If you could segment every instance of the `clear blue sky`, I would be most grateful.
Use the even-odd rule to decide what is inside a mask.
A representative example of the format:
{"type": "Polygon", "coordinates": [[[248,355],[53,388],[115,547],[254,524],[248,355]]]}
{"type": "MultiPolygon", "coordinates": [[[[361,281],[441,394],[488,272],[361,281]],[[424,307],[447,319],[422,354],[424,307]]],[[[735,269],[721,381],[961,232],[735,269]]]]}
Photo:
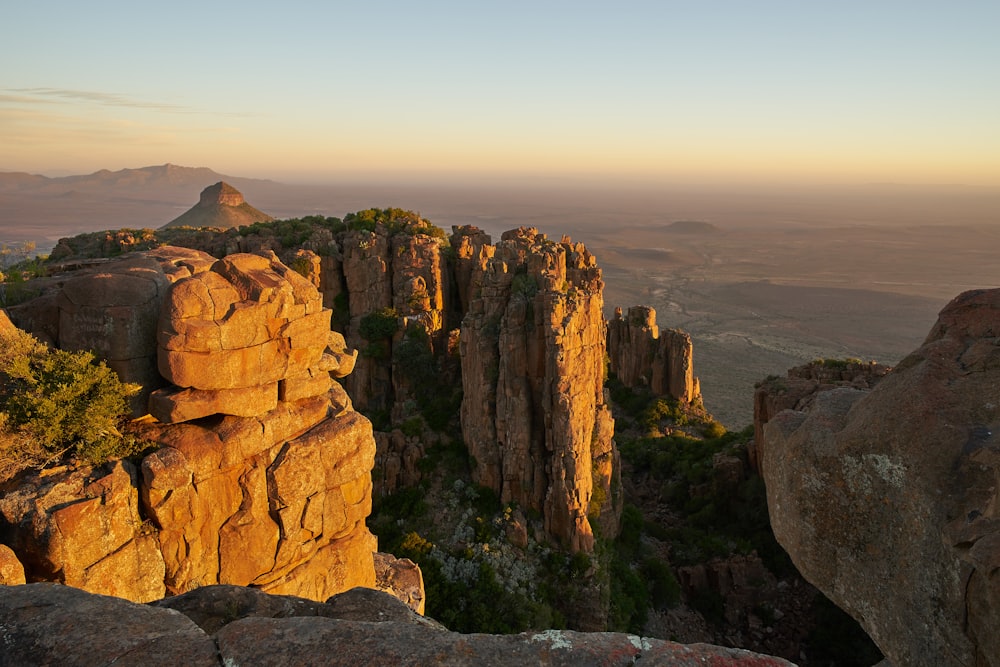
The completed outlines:
{"type": "Polygon", "coordinates": [[[558,175],[678,182],[759,181],[962,183],[1000,185],[1000,2],[993,0],[828,2],[759,0],[618,1],[390,2],[57,2],[4,0],[0,33],[0,169],[55,174],[163,164],[210,167],[225,173],[293,180],[353,176],[435,178],[558,175]]]}

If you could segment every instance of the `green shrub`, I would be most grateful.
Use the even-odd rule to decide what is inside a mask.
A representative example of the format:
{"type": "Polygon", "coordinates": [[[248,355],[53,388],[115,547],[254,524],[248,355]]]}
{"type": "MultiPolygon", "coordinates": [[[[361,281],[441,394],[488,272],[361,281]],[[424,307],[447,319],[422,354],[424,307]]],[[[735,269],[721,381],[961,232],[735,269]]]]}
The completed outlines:
{"type": "Polygon", "coordinates": [[[55,458],[70,450],[95,463],[133,453],[139,445],[133,439],[122,436],[117,427],[119,420],[129,411],[127,400],[141,389],[138,385],[122,383],[116,374],[102,362],[95,362],[94,354],[87,351],[50,350],[29,334],[14,328],[0,333],[0,371],[6,376],[0,399],[7,427],[19,431],[39,444],[50,458],[55,458]]]}
{"type": "Polygon", "coordinates": [[[359,332],[362,337],[369,341],[378,341],[383,339],[392,337],[399,329],[399,320],[397,312],[392,308],[385,308],[370,313],[362,317],[359,324],[359,332]]]}

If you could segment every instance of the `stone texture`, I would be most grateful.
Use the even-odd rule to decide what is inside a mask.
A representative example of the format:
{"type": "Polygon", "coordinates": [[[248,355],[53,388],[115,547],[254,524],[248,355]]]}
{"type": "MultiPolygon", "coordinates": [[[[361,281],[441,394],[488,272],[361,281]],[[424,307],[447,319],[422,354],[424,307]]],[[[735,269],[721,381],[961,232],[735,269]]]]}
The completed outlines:
{"type": "Polygon", "coordinates": [[[90,665],[352,665],[564,665],[573,667],[648,664],[775,667],[791,664],[782,660],[738,650],[698,644],[688,646],[625,634],[550,631],[517,635],[464,635],[448,631],[432,620],[423,618],[392,596],[368,589],[352,589],[323,603],[268,595],[247,588],[211,586],[145,606],[52,584],[32,584],[14,587],[0,587],[0,612],[4,649],[0,654],[0,665],[14,666],[59,664],[90,665]]]}
{"type": "Polygon", "coordinates": [[[50,344],[67,350],[92,350],[114,370],[123,381],[141,384],[144,390],[132,400],[133,413],[137,416],[145,413],[149,394],[164,383],[157,370],[156,330],[159,314],[171,285],[182,278],[206,271],[215,260],[201,251],[166,246],[155,250],[128,255],[78,272],[60,281],[58,291],[12,310],[14,320],[22,328],[50,344]]]}
{"type": "Polygon", "coordinates": [[[23,667],[31,665],[72,665],[82,667],[110,665],[167,665],[214,666],[220,664],[214,641],[185,616],[172,610],[158,609],[116,598],[90,594],[73,588],[51,583],[34,583],[23,586],[0,587],[0,621],[3,649],[0,653],[0,666],[23,667]]]}
{"type": "Polygon", "coordinates": [[[289,377],[299,376],[318,365],[328,342],[330,327],[330,312],[322,308],[322,297],[308,280],[271,257],[238,253],[217,261],[210,270],[179,281],[170,291],[160,317],[158,335],[160,373],[178,387],[206,390],[233,389],[264,385],[289,377]]]}
{"type": "MultiPolygon", "coordinates": [[[[275,382],[265,385],[241,388],[218,390],[180,389],[173,387],[159,389],[150,394],[148,408],[151,415],[160,421],[166,423],[174,423],[188,421],[220,413],[237,416],[252,416],[265,413],[275,408],[279,399],[279,382],[275,382]]],[[[326,382],[324,391],[318,391],[304,395],[296,394],[294,399],[315,395],[330,390],[329,374],[324,374],[326,382]]]]}
{"type": "MultiPolygon", "coordinates": [[[[145,601],[215,583],[231,583],[320,600],[356,586],[374,586],[376,540],[364,524],[371,510],[371,471],[376,453],[371,423],[354,409],[342,386],[332,380],[323,360],[340,376],[349,372],[354,362],[342,336],[329,330],[330,315],[313,283],[269,256],[239,254],[215,261],[167,247],[104,265],[100,274],[68,279],[59,299],[100,312],[105,301],[136,304],[133,320],[125,315],[104,321],[109,341],[145,336],[176,384],[151,393],[151,414],[130,427],[155,449],[142,460],[141,473],[126,461],[99,468],[83,465],[19,477],[0,501],[0,540],[13,548],[31,579],[52,580],[93,591],[145,601]],[[141,325],[157,304],[159,331],[141,325]],[[149,285],[166,286],[162,299],[148,289],[149,285]]],[[[127,354],[148,349],[129,339],[127,354]]]]}
{"type": "Polygon", "coordinates": [[[374,563],[377,588],[396,597],[417,613],[423,615],[425,610],[425,593],[422,573],[418,565],[407,558],[399,559],[391,554],[378,552],[374,554],[374,563]]]}
{"type": "Polygon", "coordinates": [[[362,622],[321,618],[296,618],[278,619],[248,618],[227,625],[216,634],[221,657],[236,664],[302,665],[304,656],[337,656],[340,664],[397,667],[403,665],[503,665],[542,665],[576,667],[646,664],[700,667],[707,664],[720,667],[743,665],[756,667],[790,665],[786,661],[738,650],[705,645],[686,646],[661,640],[616,633],[582,633],[567,631],[550,631],[512,635],[464,635],[411,624],[362,622]]]}
{"type": "Polygon", "coordinates": [[[764,446],[764,427],[769,420],[782,411],[787,409],[803,411],[808,409],[818,392],[838,387],[851,387],[863,390],[871,389],[892,369],[888,366],[873,362],[848,361],[831,363],[816,361],[787,370],[786,378],[772,377],[758,383],[754,395],[754,439],[747,451],[751,467],[759,472],[762,468],[761,463],[765,455],[764,446]]]}
{"type": "Polygon", "coordinates": [[[997,493],[1000,470],[1000,344],[1000,290],[981,290],[961,294],[944,309],[924,344],[869,390],[841,386],[816,393],[807,412],[783,410],[764,425],[762,468],[774,532],[804,576],[861,623],[892,664],[1000,665],[1000,578],[1000,520],[997,493]]]}
{"type": "Polygon", "coordinates": [[[597,508],[591,505],[596,477],[610,510],[613,498],[610,475],[594,475],[595,459],[614,456],[613,423],[603,391],[605,344],[601,271],[582,244],[554,243],[534,229],[523,228],[505,233],[499,246],[482,248],[474,279],[480,286],[463,321],[460,341],[464,395],[461,410],[463,435],[474,462],[473,479],[496,490],[504,503],[513,502],[542,513],[546,533],[573,551],[591,551],[594,533],[587,515],[597,508]]]}
{"type": "Polygon", "coordinates": [[[16,479],[19,483],[0,498],[0,540],[11,547],[33,579],[47,579],[93,592],[127,597],[140,602],[163,597],[164,564],[151,527],[145,523],[140,513],[136,470],[128,461],[119,461],[99,468],[87,466],[44,476],[36,473],[16,479]]]}
{"type": "Polygon", "coordinates": [[[0,585],[17,585],[26,583],[26,580],[23,566],[12,549],[4,544],[0,544],[0,585]]]}
{"type": "Polygon", "coordinates": [[[653,308],[646,306],[633,306],[628,309],[627,317],[623,317],[621,309],[616,307],[615,315],[608,323],[608,351],[610,362],[610,370],[627,388],[646,387],[655,395],[672,397],[683,403],[700,402],[700,384],[693,371],[693,347],[689,334],[672,328],[661,332],[656,323],[656,314],[653,308]]]}

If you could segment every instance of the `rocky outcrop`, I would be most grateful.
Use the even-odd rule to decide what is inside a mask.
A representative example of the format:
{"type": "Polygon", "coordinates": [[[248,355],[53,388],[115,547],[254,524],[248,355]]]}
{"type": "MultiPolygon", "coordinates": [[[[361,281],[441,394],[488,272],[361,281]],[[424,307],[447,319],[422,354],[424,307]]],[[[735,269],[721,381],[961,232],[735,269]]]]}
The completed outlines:
{"type": "Polygon", "coordinates": [[[166,246],[154,250],[133,254],[71,274],[58,281],[47,295],[11,309],[11,317],[17,325],[56,347],[68,350],[92,350],[114,370],[123,381],[140,384],[144,390],[131,402],[135,416],[145,414],[149,393],[164,384],[157,369],[157,329],[160,312],[169,289],[175,281],[206,271],[216,261],[209,254],[194,250],[166,246]]]}
{"type": "Polygon", "coordinates": [[[869,390],[843,386],[816,393],[809,411],[786,410],[772,417],[764,427],[762,466],[773,530],[803,575],[862,625],[893,665],[983,666],[1000,664],[1000,578],[1000,520],[997,482],[1000,477],[1000,403],[1000,290],[981,290],[961,294],[945,308],[923,345],[869,390]]]}
{"type": "Polygon", "coordinates": [[[608,351],[611,371],[627,388],[646,387],[654,395],[672,397],[683,403],[693,403],[701,400],[700,384],[693,371],[693,347],[690,336],[681,330],[669,329],[661,332],[656,323],[656,314],[653,308],[646,306],[633,306],[628,309],[627,317],[623,317],[621,308],[616,308],[615,315],[608,323],[608,351]]]}
{"type": "Polygon", "coordinates": [[[383,591],[402,601],[416,613],[423,615],[425,610],[424,587],[421,569],[409,558],[397,559],[394,555],[379,552],[374,555],[376,582],[378,590],[383,591]]]}
{"type": "Polygon", "coordinates": [[[227,587],[207,587],[151,607],[49,584],[33,585],[0,588],[0,616],[3,620],[4,651],[0,655],[0,666],[71,664],[80,666],[113,664],[133,665],[166,664],[216,666],[242,664],[283,665],[481,665],[533,664],[573,667],[631,665],[639,661],[650,664],[779,667],[790,662],[744,651],[701,644],[688,646],[625,634],[552,631],[514,635],[466,635],[450,632],[414,613],[396,599],[374,591],[352,590],[320,603],[227,587]]]}
{"type": "Polygon", "coordinates": [[[0,544],[0,585],[8,586],[24,584],[26,580],[23,566],[12,549],[5,545],[0,544]]]}
{"type": "Polygon", "coordinates": [[[234,187],[221,181],[205,188],[201,193],[199,202],[186,212],[167,223],[161,228],[175,228],[179,227],[228,229],[251,225],[256,222],[265,222],[274,220],[274,218],[258,210],[246,202],[242,194],[234,187]]]}
{"type": "Polygon", "coordinates": [[[594,534],[587,514],[615,513],[617,489],[612,490],[613,461],[617,451],[612,439],[613,422],[603,388],[605,337],[601,272],[591,254],[580,244],[552,242],[534,229],[523,228],[505,233],[497,246],[481,246],[473,279],[479,286],[463,321],[460,341],[464,395],[461,411],[464,440],[475,463],[474,480],[497,491],[503,503],[514,502],[543,514],[545,532],[575,552],[592,550],[594,534]]]}
{"type": "Polygon", "coordinates": [[[139,475],[134,466],[125,460],[97,469],[90,467],[58,471],[44,476],[36,473],[20,478],[18,485],[6,491],[0,501],[0,540],[11,547],[25,567],[27,578],[33,581],[54,581],[93,592],[119,596],[142,602],[157,599],[164,595],[164,561],[154,527],[144,519],[139,502],[139,475]]]}
{"type": "Polygon", "coordinates": [[[871,389],[890,371],[890,367],[873,361],[867,363],[855,360],[815,360],[814,361],[788,370],[785,378],[772,376],[757,384],[754,395],[754,438],[747,450],[751,467],[759,473],[765,453],[764,428],[768,421],[783,410],[805,411],[809,409],[818,392],[838,387],[850,387],[862,390],[871,389]]]}
{"type": "Polygon", "coordinates": [[[80,322],[99,322],[112,351],[121,339],[145,353],[151,345],[166,386],[153,392],[148,403],[152,413],[133,428],[153,449],[137,468],[124,461],[101,467],[79,466],[21,478],[0,500],[0,536],[20,557],[31,580],[51,580],[93,591],[144,601],[214,583],[230,583],[320,599],[355,586],[374,586],[376,541],[364,524],[371,509],[371,471],[376,450],[370,422],[354,410],[343,388],[331,378],[346,375],[355,363],[340,335],[330,331],[330,315],[314,285],[270,256],[238,254],[216,261],[198,252],[166,248],[106,265],[97,273],[68,279],[55,302],[64,304],[87,285],[106,286],[111,303],[100,303],[100,291],[90,296],[85,309],[61,309],[57,341],[80,322]],[[141,307],[118,307],[120,294],[142,294],[141,307]]]}

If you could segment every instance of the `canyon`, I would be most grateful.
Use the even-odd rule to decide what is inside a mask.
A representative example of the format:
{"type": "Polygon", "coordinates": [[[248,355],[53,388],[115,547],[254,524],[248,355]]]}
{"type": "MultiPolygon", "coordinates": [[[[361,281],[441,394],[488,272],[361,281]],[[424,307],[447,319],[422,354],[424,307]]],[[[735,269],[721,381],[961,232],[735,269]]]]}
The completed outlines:
{"type": "MultiPolygon", "coordinates": [[[[47,580],[144,603],[204,591],[203,610],[216,584],[250,585],[253,595],[298,596],[278,605],[328,604],[355,586],[388,589],[407,609],[420,611],[425,595],[412,563],[381,553],[365,522],[375,497],[414,487],[426,473],[430,452],[450,437],[434,427],[435,409],[452,405],[476,482],[537,520],[536,537],[568,553],[593,554],[596,534],[612,538],[622,526],[621,466],[604,366],[622,383],[694,407],[703,402],[689,334],[659,327],[651,306],[629,307],[604,320],[604,273],[587,247],[564,236],[558,243],[530,226],[504,232],[494,246],[488,233],[471,226],[455,226],[449,239],[411,212],[373,209],[293,230],[294,242],[254,232],[178,232],[191,247],[162,246],[145,234],[111,233],[60,243],[63,274],[43,279],[40,298],[6,309],[12,323],[59,347],[96,350],[121,376],[144,387],[132,404],[135,432],[152,444],[142,458],[95,466],[73,464],[25,473],[6,485],[0,507],[0,577],[8,584],[47,580]],[[127,253],[109,261],[86,256],[88,245],[127,253]]],[[[993,500],[995,481],[997,290],[965,293],[946,308],[923,345],[894,368],[861,360],[822,360],[761,381],[753,397],[755,420],[748,464],[764,477],[774,532],[804,576],[855,617],[894,664],[910,664],[932,654],[937,664],[993,664],[996,603],[993,500]]],[[[758,566],[748,561],[680,569],[686,587],[706,578],[741,580],[758,566]]],[[[546,634],[544,651],[567,650],[599,639],[546,634]]],[[[254,619],[238,631],[275,637],[292,631],[254,619]]],[[[11,614],[31,613],[16,587],[0,590],[11,614]]],[[[623,636],[601,638],[603,652],[624,641],[650,652],[661,644],[623,636]]],[[[484,638],[470,651],[517,650],[542,640],[522,636],[500,650],[484,638]]],[[[200,634],[221,648],[237,627],[200,634]]],[[[422,626],[452,651],[461,637],[422,626]]],[[[738,460],[723,455],[716,462],[721,480],[738,460]]],[[[80,596],[56,604],[86,605],[106,603],[80,596]]],[[[229,598],[238,609],[266,604],[229,598]]]]}

